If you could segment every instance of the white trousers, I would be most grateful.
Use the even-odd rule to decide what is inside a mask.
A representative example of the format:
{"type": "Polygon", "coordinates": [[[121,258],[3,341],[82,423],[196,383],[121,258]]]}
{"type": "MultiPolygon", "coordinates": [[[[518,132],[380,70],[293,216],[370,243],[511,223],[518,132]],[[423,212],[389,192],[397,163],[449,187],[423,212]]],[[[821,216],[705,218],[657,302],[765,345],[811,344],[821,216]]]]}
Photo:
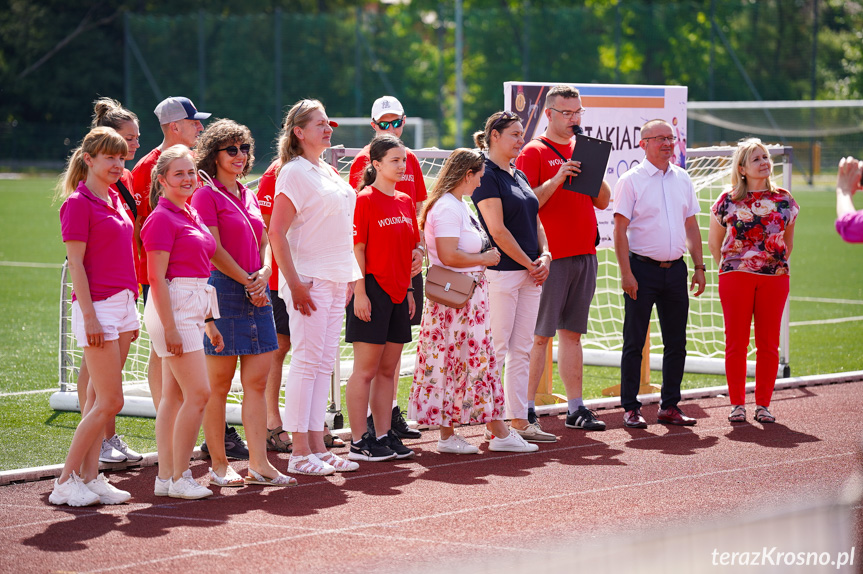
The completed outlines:
{"type": "Polygon", "coordinates": [[[527,409],[530,356],[540,301],[541,287],[536,285],[526,270],[516,271],[504,271],[486,270],[489,283],[490,321],[497,363],[503,368],[503,380],[505,392],[505,418],[510,419],[516,418],[527,419],[527,409]]]}
{"type": "Polygon", "coordinates": [[[342,324],[345,312],[346,284],[300,276],[302,282],[313,282],[310,292],[316,310],[309,315],[303,315],[294,308],[290,290],[285,285],[280,291],[289,315],[292,349],[291,361],[285,387],[285,405],[283,413],[283,428],[289,432],[323,431],[331,377],[338,352],[342,324]]]}

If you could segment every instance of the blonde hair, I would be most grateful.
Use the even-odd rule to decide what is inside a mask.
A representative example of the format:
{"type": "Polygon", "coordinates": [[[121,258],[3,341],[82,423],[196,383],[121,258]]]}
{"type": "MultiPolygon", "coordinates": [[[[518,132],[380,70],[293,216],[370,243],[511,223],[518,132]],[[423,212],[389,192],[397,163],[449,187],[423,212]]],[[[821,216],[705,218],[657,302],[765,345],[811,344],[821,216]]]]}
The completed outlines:
{"type": "Polygon", "coordinates": [[[195,165],[195,159],[187,145],[177,144],[163,151],[159,157],[151,172],[151,183],[149,199],[151,209],[155,209],[158,204],[159,197],[163,195],[163,186],[159,180],[159,176],[165,177],[171,165],[175,160],[186,157],[195,165]]]}
{"type": "Polygon", "coordinates": [[[103,154],[127,156],[128,146],[124,138],[117,133],[113,128],[101,126],[92,129],[83,139],[81,144],[72,153],[63,172],[60,176],[58,181],[55,199],[65,199],[75,191],[81,181],[87,180],[88,169],[83,157],[85,153],[93,157],[103,154]]]}
{"type": "Polygon", "coordinates": [[[438,200],[447,193],[453,192],[467,175],[482,171],[485,160],[484,156],[476,150],[465,148],[458,148],[453,151],[444,163],[434,184],[428,194],[427,200],[423,203],[423,207],[418,220],[419,229],[423,229],[429,212],[438,200]]]}
{"type": "Polygon", "coordinates": [[[501,133],[512,124],[521,121],[520,117],[515,113],[507,111],[499,111],[491,115],[487,120],[483,131],[478,131],[473,134],[473,138],[476,145],[480,150],[486,151],[490,149],[491,136],[493,131],[501,133]]]}
{"type": "Polygon", "coordinates": [[[204,171],[212,178],[216,178],[216,158],[220,149],[233,144],[238,145],[248,143],[250,148],[245,167],[239,177],[245,177],[250,171],[254,163],[255,144],[250,131],[246,126],[229,119],[221,119],[208,125],[199,138],[196,146],[197,168],[204,171]]]}
{"type": "Polygon", "coordinates": [[[124,108],[120,102],[111,98],[103,97],[94,101],[94,112],[91,124],[92,127],[106,126],[118,130],[126,123],[132,121],[138,124],[139,122],[138,117],[128,109],[124,108]]]}
{"type": "MultiPolygon", "coordinates": [[[[745,165],[754,151],[760,149],[767,153],[769,158],[769,151],[759,138],[747,138],[740,141],[732,157],[732,165],[731,182],[730,199],[735,202],[743,200],[749,192],[748,183],[745,176],[740,173],[740,167],[745,165]]],[[[768,176],[767,184],[768,186],[768,191],[773,192],[776,188],[770,176],[768,176]]]]}
{"type": "Polygon", "coordinates": [[[303,99],[293,105],[286,115],[283,123],[283,127],[280,133],[277,146],[280,164],[279,171],[286,164],[303,153],[301,142],[294,132],[295,127],[303,128],[310,122],[312,112],[318,109],[325,112],[323,104],[318,99],[303,99]]]}

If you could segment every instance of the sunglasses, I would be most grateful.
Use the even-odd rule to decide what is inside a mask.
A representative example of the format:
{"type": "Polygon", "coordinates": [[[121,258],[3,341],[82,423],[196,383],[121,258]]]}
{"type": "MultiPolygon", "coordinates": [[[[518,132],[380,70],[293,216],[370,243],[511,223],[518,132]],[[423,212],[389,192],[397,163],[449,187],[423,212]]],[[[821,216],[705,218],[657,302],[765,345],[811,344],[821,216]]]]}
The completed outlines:
{"type": "Polygon", "coordinates": [[[506,111],[501,114],[501,116],[490,126],[489,133],[494,130],[496,130],[499,125],[504,122],[515,121],[519,121],[520,117],[516,114],[512,112],[506,111]]]}
{"type": "Polygon", "coordinates": [[[374,122],[381,130],[387,130],[391,127],[395,129],[399,128],[403,125],[405,121],[404,117],[390,121],[386,121],[374,122]]]}
{"type": "Polygon", "coordinates": [[[235,157],[240,151],[245,155],[249,155],[251,147],[247,142],[246,144],[241,144],[238,148],[236,145],[232,145],[225,148],[218,149],[217,151],[225,151],[231,157],[235,157]]]}

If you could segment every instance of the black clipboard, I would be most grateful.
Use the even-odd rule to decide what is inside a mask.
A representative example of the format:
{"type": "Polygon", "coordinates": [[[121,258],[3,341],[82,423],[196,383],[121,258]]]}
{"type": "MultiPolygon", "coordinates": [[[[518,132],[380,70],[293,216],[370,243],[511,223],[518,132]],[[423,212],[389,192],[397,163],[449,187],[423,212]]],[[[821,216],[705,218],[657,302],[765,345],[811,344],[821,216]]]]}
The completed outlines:
{"type": "Polygon", "coordinates": [[[612,147],[612,142],[591,137],[580,134],[575,134],[576,142],[571,160],[581,162],[581,171],[577,177],[570,177],[566,179],[562,187],[567,190],[587,195],[594,198],[598,196],[606,170],[612,147]]]}

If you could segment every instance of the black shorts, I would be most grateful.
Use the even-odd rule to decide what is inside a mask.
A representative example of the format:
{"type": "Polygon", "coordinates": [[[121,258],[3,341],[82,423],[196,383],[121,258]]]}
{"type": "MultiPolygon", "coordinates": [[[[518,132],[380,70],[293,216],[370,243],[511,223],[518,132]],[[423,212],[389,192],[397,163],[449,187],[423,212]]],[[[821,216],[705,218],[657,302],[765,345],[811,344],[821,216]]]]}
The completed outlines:
{"type": "Polygon", "coordinates": [[[388,342],[393,343],[404,344],[411,341],[411,331],[408,301],[406,296],[400,303],[393,303],[389,295],[379,285],[372,274],[365,277],[365,289],[371,305],[371,321],[367,322],[358,319],[354,313],[354,299],[353,296],[346,310],[346,331],[345,340],[349,343],[358,342],[383,345],[388,342]]]}
{"type": "Polygon", "coordinates": [[[409,293],[409,295],[413,295],[416,309],[413,318],[410,319],[410,325],[420,325],[421,323],[424,299],[424,280],[422,271],[412,278],[412,286],[414,290],[413,293],[409,293]]]}
{"type": "Polygon", "coordinates": [[[273,308],[273,313],[275,324],[277,334],[290,337],[289,316],[286,309],[286,305],[284,301],[279,295],[278,290],[270,288],[269,290],[273,308]]]}

